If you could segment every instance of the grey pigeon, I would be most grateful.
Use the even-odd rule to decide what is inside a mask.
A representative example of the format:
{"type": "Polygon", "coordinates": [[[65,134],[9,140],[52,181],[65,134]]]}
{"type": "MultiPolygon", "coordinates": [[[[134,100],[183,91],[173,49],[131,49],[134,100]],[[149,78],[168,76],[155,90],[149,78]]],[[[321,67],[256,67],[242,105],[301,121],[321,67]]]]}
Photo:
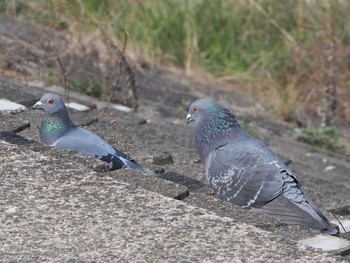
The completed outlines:
{"type": "Polygon", "coordinates": [[[70,119],[64,102],[57,94],[48,93],[43,95],[39,101],[31,108],[36,109],[42,109],[44,112],[44,116],[41,123],[40,132],[40,139],[42,143],[61,149],[69,150],[73,152],[78,152],[99,159],[108,163],[110,170],[114,170],[127,167],[144,175],[153,175],[153,173],[139,165],[133,158],[129,156],[108,144],[107,142],[97,135],[85,129],[76,126],[70,119]]]}
{"type": "Polygon", "coordinates": [[[325,232],[332,235],[337,235],[340,231],[333,226],[300,188],[300,184],[296,178],[283,162],[265,145],[260,141],[252,137],[240,127],[234,115],[227,109],[210,99],[199,99],[191,104],[187,117],[187,124],[195,120],[195,138],[199,155],[203,162],[207,178],[213,190],[221,199],[235,204],[243,208],[252,209],[269,216],[275,217],[288,223],[325,232]]]}

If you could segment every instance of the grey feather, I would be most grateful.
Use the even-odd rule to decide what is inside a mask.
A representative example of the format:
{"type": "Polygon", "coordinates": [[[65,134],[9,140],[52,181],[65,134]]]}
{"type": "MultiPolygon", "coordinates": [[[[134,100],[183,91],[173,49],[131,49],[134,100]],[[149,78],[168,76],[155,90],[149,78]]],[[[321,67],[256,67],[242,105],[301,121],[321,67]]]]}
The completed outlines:
{"type": "Polygon", "coordinates": [[[97,135],[87,130],[74,125],[70,119],[65,105],[62,99],[57,94],[48,93],[43,95],[41,99],[32,107],[35,109],[42,109],[44,112],[44,116],[41,123],[40,132],[40,138],[43,143],[60,149],[64,149],[83,154],[99,159],[108,163],[110,170],[114,170],[127,167],[145,175],[155,175],[150,171],[140,166],[134,159],[110,145],[107,142],[97,135]]]}
{"type": "Polygon", "coordinates": [[[234,115],[217,103],[209,99],[203,99],[193,102],[187,116],[188,122],[195,121],[196,129],[196,141],[199,155],[203,161],[207,178],[215,193],[222,199],[245,208],[249,208],[284,221],[290,224],[295,224],[305,227],[323,231],[329,234],[338,234],[338,229],[332,225],[303,192],[297,179],[282,161],[265,145],[242,130],[234,115]]]}

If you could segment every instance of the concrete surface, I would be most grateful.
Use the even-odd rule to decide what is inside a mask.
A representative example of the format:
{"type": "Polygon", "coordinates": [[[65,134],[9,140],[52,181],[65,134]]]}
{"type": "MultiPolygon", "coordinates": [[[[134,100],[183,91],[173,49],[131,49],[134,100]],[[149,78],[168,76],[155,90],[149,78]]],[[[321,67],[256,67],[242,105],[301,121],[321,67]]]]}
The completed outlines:
{"type": "MultiPolygon", "coordinates": [[[[160,173],[156,178],[144,177],[125,169],[105,174],[103,164],[98,160],[45,147],[38,142],[38,129],[42,112],[29,110],[21,113],[0,112],[0,123],[3,131],[11,131],[29,123],[31,127],[22,131],[18,137],[6,132],[0,133],[0,151],[2,155],[0,166],[1,181],[0,186],[0,211],[1,218],[0,241],[0,261],[19,261],[23,262],[44,261],[71,261],[166,262],[282,262],[339,262],[347,259],[349,251],[348,246],[330,254],[306,248],[297,241],[314,237],[320,234],[316,231],[303,230],[295,226],[288,226],[276,220],[240,208],[220,200],[214,196],[207,183],[193,143],[193,128],[168,117],[156,122],[152,119],[154,115],[127,113],[110,109],[101,116],[101,109],[88,112],[69,111],[73,120],[80,125],[88,124],[88,128],[106,138],[109,142],[135,157],[140,163],[160,173]],[[174,160],[161,162],[159,158],[170,158],[163,152],[168,152],[174,160]]],[[[332,209],[348,204],[346,179],[336,173],[348,165],[346,157],[342,160],[328,155],[326,165],[335,164],[337,169],[325,172],[341,178],[343,187],[329,179],[327,185],[319,184],[312,178],[314,169],[324,171],[324,164],[311,166],[319,158],[315,152],[312,158],[313,162],[307,161],[308,166],[300,159],[300,164],[293,160],[308,146],[296,144],[293,149],[301,148],[294,155],[281,157],[293,159],[292,165],[303,169],[308,190],[317,201],[324,200],[320,208],[332,209]],[[323,197],[325,189],[328,196],[323,197]]],[[[1,94],[11,94],[7,98],[26,105],[31,101],[35,102],[45,91],[35,88],[17,85],[2,79],[0,86],[1,94]]],[[[269,137],[271,146],[283,153],[278,147],[284,139],[279,137],[269,137]]]]}
{"type": "MultiPolygon", "coordinates": [[[[0,150],[2,154],[0,169],[2,179],[0,183],[0,220],[1,224],[0,237],[0,258],[2,262],[80,262],[84,261],[113,262],[280,262],[284,260],[291,262],[337,262],[337,258],[301,247],[274,234],[244,223],[238,223],[230,218],[219,216],[207,210],[188,205],[182,202],[119,181],[112,175],[101,175],[93,171],[87,163],[53,150],[35,152],[27,145],[13,145],[0,140],[0,150]]],[[[129,170],[121,170],[118,174],[134,174],[129,170]]]]}

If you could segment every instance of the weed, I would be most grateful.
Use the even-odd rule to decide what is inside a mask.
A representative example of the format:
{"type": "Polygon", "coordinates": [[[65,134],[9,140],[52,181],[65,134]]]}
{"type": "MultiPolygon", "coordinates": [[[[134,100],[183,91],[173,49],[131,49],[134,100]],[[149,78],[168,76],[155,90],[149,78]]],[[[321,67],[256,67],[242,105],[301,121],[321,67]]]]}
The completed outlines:
{"type": "Polygon", "coordinates": [[[326,126],[328,127],[314,128],[306,128],[296,129],[297,137],[298,140],[305,142],[316,148],[322,148],[331,151],[343,153],[345,151],[345,147],[343,139],[340,134],[338,130],[335,126],[326,126]]]}
{"type": "Polygon", "coordinates": [[[75,89],[87,95],[99,98],[101,98],[101,97],[103,93],[103,89],[100,81],[95,79],[89,80],[84,79],[81,79],[74,81],[74,85],[75,89]]]}

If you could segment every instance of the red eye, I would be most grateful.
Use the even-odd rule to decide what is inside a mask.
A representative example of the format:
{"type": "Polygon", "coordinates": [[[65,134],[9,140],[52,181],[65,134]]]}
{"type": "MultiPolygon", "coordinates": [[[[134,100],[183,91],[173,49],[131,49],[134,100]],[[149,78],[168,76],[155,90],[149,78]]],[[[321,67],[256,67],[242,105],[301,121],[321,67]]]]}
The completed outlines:
{"type": "Polygon", "coordinates": [[[196,106],[194,106],[192,110],[194,112],[198,112],[198,107],[196,106]]]}
{"type": "Polygon", "coordinates": [[[47,102],[49,104],[53,104],[54,102],[54,100],[52,99],[48,99],[47,102]]]}

